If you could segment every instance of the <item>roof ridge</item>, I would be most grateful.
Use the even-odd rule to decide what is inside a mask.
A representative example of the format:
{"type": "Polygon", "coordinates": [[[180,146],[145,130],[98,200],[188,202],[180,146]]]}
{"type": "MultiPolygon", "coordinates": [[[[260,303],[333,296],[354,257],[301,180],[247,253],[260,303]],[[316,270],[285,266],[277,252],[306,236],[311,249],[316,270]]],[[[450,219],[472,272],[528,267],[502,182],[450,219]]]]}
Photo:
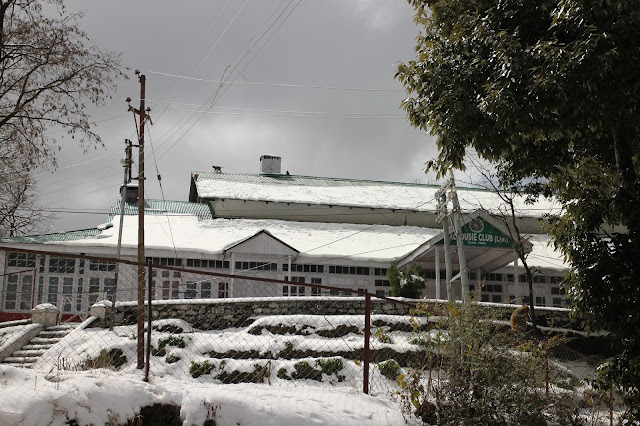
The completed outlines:
{"type": "MultiPolygon", "coordinates": [[[[408,182],[390,181],[366,179],[331,177],[285,174],[244,173],[218,173],[208,172],[192,171],[191,175],[197,174],[200,175],[219,175],[236,176],[259,177],[286,178],[301,178],[313,180],[326,180],[340,182],[353,182],[372,183],[388,185],[398,185],[411,187],[432,188],[440,188],[443,184],[416,183],[408,182]]],[[[456,190],[463,190],[485,192],[493,192],[491,189],[461,186],[456,185],[456,190]]]]}

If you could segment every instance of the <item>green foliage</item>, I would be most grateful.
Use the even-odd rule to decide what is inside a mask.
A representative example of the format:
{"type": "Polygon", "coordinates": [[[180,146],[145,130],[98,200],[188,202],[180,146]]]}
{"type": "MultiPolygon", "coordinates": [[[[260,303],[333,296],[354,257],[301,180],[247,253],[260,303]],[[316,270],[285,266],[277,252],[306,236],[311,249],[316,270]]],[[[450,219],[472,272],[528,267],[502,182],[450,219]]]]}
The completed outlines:
{"type": "Polygon", "coordinates": [[[378,368],[381,374],[391,380],[395,380],[401,374],[401,369],[398,363],[393,359],[389,359],[378,364],[378,368]]]}
{"type": "Polygon", "coordinates": [[[204,374],[209,374],[216,368],[215,364],[210,363],[208,360],[201,362],[192,361],[190,364],[189,372],[192,377],[195,378],[199,377],[204,374]]]}
{"type": "Polygon", "coordinates": [[[284,366],[277,371],[277,377],[281,379],[290,380],[292,379],[288,374],[287,370],[284,366]]]}
{"type": "Polygon", "coordinates": [[[151,350],[152,354],[156,356],[162,356],[166,355],[166,347],[171,346],[181,348],[185,348],[186,344],[183,337],[170,335],[169,337],[158,340],[158,348],[152,347],[151,350]]]}
{"type": "Polygon", "coordinates": [[[316,366],[319,366],[323,374],[331,375],[337,373],[345,367],[341,358],[332,358],[330,359],[318,359],[316,362],[316,366]]]}
{"type": "Polygon", "coordinates": [[[169,364],[175,363],[182,359],[181,358],[181,357],[177,355],[173,354],[168,354],[165,358],[165,362],[169,364]]]}
{"type": "Polygon", "coordinates": [[[308,379],[320,381],[322,377],[322,371],[314,369],[307,361],[301,361],[294,364],[295,372],[290,376],[294,379],[308,379]]]}
{"type": "Polygon", "coordinates": [[[394,265],[390,266],[387,270],[387,277],[391,285],[391,295],[395,297],[403,297],[416,299],[421,297],[421,289],[425,289],[425,282],[422,268],[419,264],[415,263],[408,267],[403,267],[399,269],[394,265]]]}
{"type": "Polygon", "coordinates": [[[545,394],[545,355],[549,347],[556,344],[552,341],[522,341],[520,337],[498,325],[499,312],[485,309],[473,302],[462,305],[449,303],[439,308],[419,308],[422,314],[428,309],[434,309],[428,314],[441,316],[441,327],[447,332],[432,341],[424,370],[410,369],[404,374],[393,370],[393,364],[385,365],[385,371],[379,366],[381,373],[390,378],[396,378],[401,387],[401,397],[406,407],[429,424],[570,424],[575,421],[573,401],[555,393],[545,394]]]}
{"type": "Polygon", "coordinates": [[[385,333],[384,333],[382,329],[378,328],[375,332],[374,335],[380,343],[392,343],[391,338],[385,333]]]}
{"type": "Polygon", "coordinates": [[[122,350],[118,348],[114,348],[110,350],[103,349],[96,358],[87,358],[85,362],[81,365],[81,369],[85,370],[103,368],[113,368],[117,370],[127,363],[127,359],[122,350]]]}
{"type": "Polygon", "coordinates": [[[626,395],[627,405],[639,422],[640,376],[640,333],[640,321],[637,279],[640,275],[640,139],[640,68],[637,29],[640,25],[640,0],[600,1],[595,2],[550,0],[531,2],[480,0],[408,0],[416,11],[415,20],[423,32],[417,38],[416,59],[400,65],[396,77],[403,83],[410,95],[402,104],[412,124],[437,136],[438,156],[426,165],[442,176],[452,167],[462,168],[467,148],[497,167],[500,188],[519,187],[532,197],[552,195],[565,207],[561,216],[551,218],[549,231],[558,247],[573,264],[568,285],[570,298],[578,315],[591,330],[613,330],[616,356],[603,372],[605,381],[626,395]]]}

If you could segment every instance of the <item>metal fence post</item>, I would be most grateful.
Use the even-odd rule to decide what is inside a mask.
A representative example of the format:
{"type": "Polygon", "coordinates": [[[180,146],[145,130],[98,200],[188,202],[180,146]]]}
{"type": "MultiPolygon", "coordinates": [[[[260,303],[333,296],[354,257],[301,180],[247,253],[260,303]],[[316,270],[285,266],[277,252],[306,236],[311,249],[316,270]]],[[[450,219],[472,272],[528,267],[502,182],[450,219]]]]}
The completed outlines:
{"type": "Polygon", "coordinates": [[[152,259],[148,259],[148,296],[147,300],[148,310],[146,344],[146,355],[145,366],[144,381],[148,382],[149,377],[150,361],[151,342],[152,320],[152,259]]]}
{"type": "Polygon", "coordinates": [[[371,299],[370,295],[367,290],[364,290],[365,300],[365,313],[364,336],[364,341],[363,360],[364,364],[363,381],[363,392],[368,395],[369,392],[369,381],[370,347],[370,325],[371,303],[371,299]]]}

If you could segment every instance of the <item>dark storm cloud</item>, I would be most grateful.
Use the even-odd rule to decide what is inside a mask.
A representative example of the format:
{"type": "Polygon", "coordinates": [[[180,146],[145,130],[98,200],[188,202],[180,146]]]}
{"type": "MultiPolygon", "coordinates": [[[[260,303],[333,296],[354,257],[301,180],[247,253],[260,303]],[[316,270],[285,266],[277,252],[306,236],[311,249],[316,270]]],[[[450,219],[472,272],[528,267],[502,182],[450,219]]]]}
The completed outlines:
{"type": "MultiPolygon", "coordinates": [[[[107,211],[117,197],[117,189],[122,179],[121,154],[124,138],[135,138],[133,119],[126,111],[125,97],[131,96],[136,107],[140,88],[132,70],[139,69],[146,74],[148,103],[154,123],[146,141],[153,143],[166,199],[187,200],[191,170],[211,170],[212,165],[222,166],[224,172],[258,172],[258,157],[266,153],[283,156],[283,169],[295,174],[401,181],[427,180],[421,173],[422,164],[434,154],[433,139],[409,126],[398,106],[405,95],[393,77],[396,62],[413,58],[414,38],[418,31],[412,21],[412,10],[403,0],[303,0],[262,49],[261,42],[251,49],[269,15],[289,1],[231,0],[226,10],[220,14],[226,1],[91,1],[68,1],[70,10],[84,10],[83,24],[90,38],[103,48],[122,52],[123,63],[132,69],[130,80],[122,82],[111,103],[92,112],[107,149],[91,150],[85,155],[68,140],[61,141],[60,170],[39,175],[43,203],[67,209],[107,211]],[[396,89],[395,93],[248,85],[226,86],[213,108],[204,108],[207,114],[188,112],[208,104],[219,84],[164,76],[158,72],[215,80],[220,79],[229,64],[239,64],[243,75],[233,74],[236,82],[297,84],[354,88],[396,89]]],[[[95,225],[107,217],[61,213],[55,224],[56,231],[95,225]]],[[[147,146],[148,198],[161,198],[151,146],[147,146]]]]}

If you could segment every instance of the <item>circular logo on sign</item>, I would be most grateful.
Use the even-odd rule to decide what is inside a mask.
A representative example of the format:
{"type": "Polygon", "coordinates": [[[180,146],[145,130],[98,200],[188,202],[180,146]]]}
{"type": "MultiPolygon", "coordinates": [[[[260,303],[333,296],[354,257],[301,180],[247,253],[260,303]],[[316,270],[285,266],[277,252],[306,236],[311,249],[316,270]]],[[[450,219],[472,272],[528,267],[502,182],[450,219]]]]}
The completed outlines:
{"type": "Polygon", "coordinates": [[[484,227],[484,223],[482,220],[478,219],[473,219],[470,223],[470,228],[472,232],[477,233],[478,233],[482,231],[484,227]]]}

